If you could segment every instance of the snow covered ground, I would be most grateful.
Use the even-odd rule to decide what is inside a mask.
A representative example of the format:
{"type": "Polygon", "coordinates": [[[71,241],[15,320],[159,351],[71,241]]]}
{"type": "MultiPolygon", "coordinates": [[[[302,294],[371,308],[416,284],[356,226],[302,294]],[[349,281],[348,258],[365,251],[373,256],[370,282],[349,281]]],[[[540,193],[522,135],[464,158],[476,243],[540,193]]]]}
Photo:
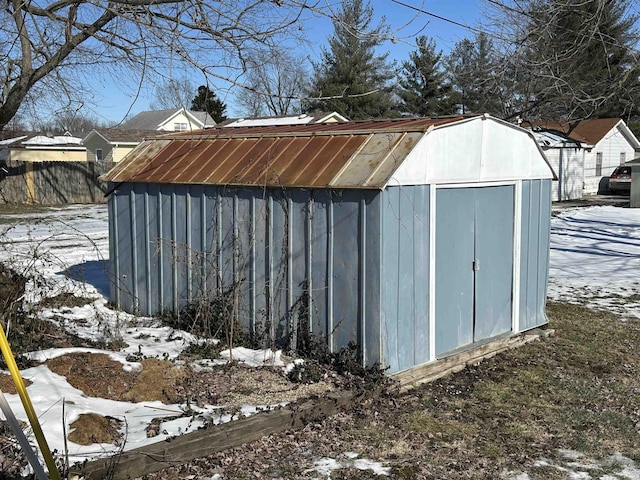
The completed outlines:
{"type": "MultiPolygon", "coordinates": [[[[38,315],[54,322],[63,323],[66,329],[83,338],[108,341],[119,335],[128,346],[118,353],[85,348],[52,349],[35,352],[29,355],[34,360],[42,361],[73,352],[107,353],[111,358],[122,363],[125,370],[137,370],[141,365],[126,360],[128,354],[142,354],[148,357],[176,358],[186,346],[196,341],[191,334],[160,326],[155,319],[137,317],[110,309],[107,304],[108,288],[107,274],[108,240],[107,211],[104,205],[87,206],[83,205],[50,210],[45,213],[0,216],[0,261],[17,271],[35,279],[28,282],[25,301],[31,304],[45,297],[52,297],[63,292],[70,292],[82,297],[95,299],[89,305],[64,310],[42,309],[38,315]]],[[[21,371],[24,378],[32,382],[28,390],[51,450],[63,453],[67,447],[71,463],[114,453],[119,447],[108,444],[78,445],[72,442],[64,443],[63,423],[68,426],[85,413],[98,412],[103,415],[127,420],[126,450],[198,429],[205,422],[219,423],[231,420],[231,416],[219,414],[220,407],[213,405],[203,408],[194,407],[198,415],[164,422],[159,436],[147,438],[146,429],[153,418],[174,417],[185,409],[186,405],[168,405],[158,402],[129,403],[90,397],[69,385],[64,378],[52,372],[44,364],[21,371]]],[[[253,366],[265,364],[286,367],[280,359],[280,352],[241,349],[234,349],[234,358],[253,366]]],[[[27,417],[18,395],[6,395],[9,404],[18,419],[26,421],[27,417]]],[[[242,407],[242,414],[249,415],[256,413],[264,405],[242,407]]],[[[223,351],[221,358],[207,363],[226,363],[229,354],[223,351]]]]}
{"type": "Polygon", "coordinates": [[[550,299],[583,304],[590,307],[607,310],[627,317],[640,318],[640,209],[623,208],[610,206],[562,209],[552,218],[550,264],[548,295],[550,299]]]}
{"type": "MultiPolygon", "coordinates": [[[[41,315],[66,326],[81,337],[104,340],[120,334],[128,347],[121,352],[109,352],[112,358],[122,362],[124,368],[135,369],[137,364],[126,360],[127,354],[141,352],[147,356],[164,355],[174,359],[193,338],[186,331],[174,336],[171,329],[159,326],[154,319],[136,317],[110,309],[107,304],[108,286],[106,271],[108,252],[107,212],[105,206],[70,206],[37,214],[0,216],[0,261],[26,274],[35,274],[36,281],[30,281],[25,301],[32,303],[65,291],[93,299],[90,305],[71,309],[63,314],[44,309],[41,315]]],[[[640,317],[640,281],[638,275],[640,264],[640,211],[609,206],[561,210],[552,220],[549,295],[554,300],[584,303],[589,306],[608,309],[627,317],[640,317]]],[[[63,453],[63,404],[66,425],[70,424],[82,413],[95,412],[127,419],[127,449],[162,440],[163,436],[148,439],[144,431],[150,420],[163,415],[172,416],[183,409],[184,405],[165,405],[158,402],[130,403],[91,398],[67,384],[64,378],[52,373],[45,365],[23,370],[23,376],[34,382],[28,389],[51,448],[63,453]]],[[[94,458],[118,450],[112,445],[81,446],[68,442],[70,461],[94,458]]],[[[163,423],[164,437],[190,431],[202,424],[201,420],[183,418],[163,423]]],[[[247,363],[283,365],[279,356],[270,352],[234,351],[234,359],[244,355],[247,363]]],[[[349,461],[355,468],[370,469],[372,474],[383,475],[387,473],[384,466],[353,456],[349,461]]],[[[640,471],[632,461],[623,460],[620,475],[605,478],[640,479],[640,471]]],[[[326,479],[337,466],[335,459],[318,459],[315,470],[326,479]]],[[[576,466],[573,456],[559,470],[569,472],[569,478],[592,478],[576,466]]],[[[32,357],[40,360],[68,353],[71,348],[33,352],[32,357]]],[[[27,420],[17,395],[6,395],[19,420],[27,420]]],[[[527,480],[526,472],[505,472],[504,478],[527,480]]],[[[216,406],[202,409],[200,418],[216,416],[216,406]]],[[[252,414],[256,407],[247,407],[244,413],[252,414]]]]}

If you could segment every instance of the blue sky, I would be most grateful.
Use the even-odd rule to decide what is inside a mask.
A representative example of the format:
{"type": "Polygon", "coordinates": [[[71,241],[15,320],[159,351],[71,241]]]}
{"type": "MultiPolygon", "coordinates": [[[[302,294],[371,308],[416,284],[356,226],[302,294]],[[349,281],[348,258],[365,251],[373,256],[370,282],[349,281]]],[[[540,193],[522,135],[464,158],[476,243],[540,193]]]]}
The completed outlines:
{"type": "MultiPolygon", "coordinates": [[[[435,39],[437,47],[447,53],[459,40],[473,35],[472,31],[454,24],[400,5],[390,0],[370,0],[375,16],[379,18],[384,15],[393,32],[396,42],[387,41],[381,47],[381,52],[389,51],[389,59],[399,62],[407,58],[410,51],[415,50],[415,35],[426,35],[435,39]]],[[[153,92],[144,92],[136,98],[136,94],[130,86],[107,82],[101,85],[95,85],[97,92],[95,100],[99,105],[93,108],[100,120],[121,121],[129,111],[131,115],[150,109],[150,104],[153,100],[153,92]]],[[[399,0],[404,3],[465,25],[477,26],[481,16],[481,0],[399,0]]],[[[310,47],[305,47],[304,51],[312,59],[318,58],[322,46],[326,44],[326,39],[334,32],[331,22],[327,17],[311,18],[306,25],[305,31],[312,43],[310,47]]],[[[228,116],[238,116],[242,113],[234,106],[233,91],[226,91],[223,85],[215,86],[219,88],[219,95],[228,104],[228,116]]],[[[339,8],[340,1],[326,2],[339,8]]],[[[193,78],[194,83],[198,84],[202,83],[201,79],[193,78]]]]}

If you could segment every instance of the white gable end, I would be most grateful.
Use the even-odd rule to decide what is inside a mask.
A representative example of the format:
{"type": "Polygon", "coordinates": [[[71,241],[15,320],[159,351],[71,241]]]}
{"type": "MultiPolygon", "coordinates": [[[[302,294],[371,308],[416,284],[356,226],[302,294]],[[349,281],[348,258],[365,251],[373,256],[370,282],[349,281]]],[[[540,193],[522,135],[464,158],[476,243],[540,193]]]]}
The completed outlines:
{"type": "Polygon", "coordinates": [[[435,128],[425,134],[391,178],[387,185],[406,185],[505,181],[521,179],[550,179],[554,177],[552,170],[533,136],[525,130],[502,121],[488,117],[477,117],[464,121],[435,128]]]}

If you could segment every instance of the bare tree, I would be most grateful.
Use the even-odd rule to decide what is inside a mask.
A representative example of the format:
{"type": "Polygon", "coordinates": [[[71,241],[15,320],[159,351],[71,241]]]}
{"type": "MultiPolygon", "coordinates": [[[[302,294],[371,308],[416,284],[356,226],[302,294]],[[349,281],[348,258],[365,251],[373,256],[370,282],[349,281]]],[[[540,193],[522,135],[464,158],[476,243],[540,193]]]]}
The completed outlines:
{"type": "Polygon", "coordinates": [[[157,85],[155,89],[155,97],[149,106],[154,110],[166,110],[183,107],[189,109],[196,89],[193,82],[185,77],[180,78],[170,78],[157,85]]]}
{"type": "Polygon", "coordinates": [[[289,32],[298,21],[303,7],[294,0],[281,0],[270,2],[255,0],[239,0],[231,2],[222,0],[95,0],[87,2],[76,0],[44,0],[38,3],[24,0],[7,0],[0,14],[0,53],[2,73],[0,77],[0,129],[4,127],[16,114],[24,102],[37,97],[59,95],[69,103],[80,100],[88,86],[106,72],[121,81],[125,74],[136,74],[139,82],[153,74],[162,75],[189,67],[197,69],[206,76],[236,77],[242,70],[245,57],[255,48],[275,45],[279,35],[289,32]]]}
{"type": "Polygon", "coordinates": [[[511,96],[510,111],[507,116],[513,117],[570,119],[594,116],[611,116],[638,115],[640,102],[639,62],[637,48],[640,37],[635,26],[637,17],[629,0],[500,0],[486,0],[492,9],[489,16],[496,20],[492,34],[501,48],[503,61],[495,66],[496,73],[501,76],[500,83],[511,96]]]}
{"type": "Polygon", "coordinates": [[[31,125],[33,129],[40,132],[55,134],[63,134],[67,132],[79,134],[87,133],[93,129],[105,126],[94,116],[82,113],[80,111],[67,110],[56,113],[52,119],[48,120],[41,119],[31,125]]]}
{"type": "Polygon", "coordinates": [[[293,55],[285,49],[280,48],[275,50],[266,52],[260,52],[248,61],[246,77],[243,87],[237,94],[236,99],[247,115],[255,117],[266,115],[285,115],[293,113],[300,113],[300,101],[308,81],[309,72],[305,66],[306,60],[302,57],[293,55]]]}

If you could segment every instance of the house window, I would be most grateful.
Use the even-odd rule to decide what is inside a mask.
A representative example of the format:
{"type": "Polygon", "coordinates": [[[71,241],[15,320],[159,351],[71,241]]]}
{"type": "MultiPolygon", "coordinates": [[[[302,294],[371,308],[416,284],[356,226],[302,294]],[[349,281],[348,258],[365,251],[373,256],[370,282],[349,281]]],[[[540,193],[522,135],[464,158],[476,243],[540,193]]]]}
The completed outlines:
{"type": "Polygon", "coordinates": [[[103,161],[104,157],[103,156],[103,150],[101,149],[96,149],[95,152],[95,160],[99,162],[103,161]]]}
{"type": "Polygon", "coordinates": [[[179,131],[179,132],[188,130],[188,125],[187,123],[177,122],[175,123],[174,124],[174,131],[179,131]]]}
{"type": "Polygon", "coordinates": [[[626,160],[626,152],[621,152],[620,155],[620,165],[624,164],[626,160]]]}
{"type": "Polygon", "coordinates": [[[598,176],[602,176],[602,164],[603,156],[602,152],[598,152],[597,154],[596,152],[596,158],[595,175],[598,176]]]}

